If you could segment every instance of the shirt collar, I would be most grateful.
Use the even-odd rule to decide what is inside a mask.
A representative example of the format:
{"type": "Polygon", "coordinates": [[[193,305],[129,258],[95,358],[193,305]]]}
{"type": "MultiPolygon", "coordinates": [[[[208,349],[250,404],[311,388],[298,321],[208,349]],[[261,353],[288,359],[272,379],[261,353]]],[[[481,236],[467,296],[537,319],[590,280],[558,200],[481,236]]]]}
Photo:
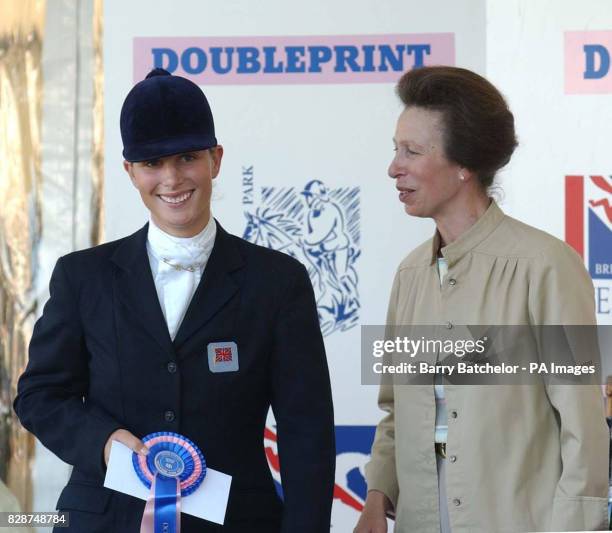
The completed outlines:
{"type": "Polygon", "coordinates": [[[154,255],[159,258],[162,257],[178,261],[195,262],[199,262],[206,261],[212,251],[216,235],[216,223],[212,215],[208,223],[202,231],[195,236],[186,238],[173,236],[165,232],[155,225],[151,217],[149,221],[147,240],[149,246],[154,255]]]}
{"type": "Polygon", "coordinates": [[[449,267],[450,267],[479,244],[493,232],[504,218],[506,216],[493,199],[490,205],[483,215],[471,227],[452,243],[440,249],[441,238],[439,233],[436,229],[432,244],[432,250],[431,265],[436,263],[439,248],[442,255],[446,260],[449,267]]]}

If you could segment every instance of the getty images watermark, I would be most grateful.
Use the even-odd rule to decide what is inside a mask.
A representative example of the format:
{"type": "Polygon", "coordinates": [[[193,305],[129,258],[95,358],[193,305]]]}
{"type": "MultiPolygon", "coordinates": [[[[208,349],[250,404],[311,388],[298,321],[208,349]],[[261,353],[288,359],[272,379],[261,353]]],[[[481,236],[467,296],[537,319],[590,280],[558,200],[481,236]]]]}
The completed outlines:
{"type": "Polygon", "coordinates": [[[446,382],[458,384],[533,384],[543,382],[577,384],[600,384],[605,382],[605,376],[612,373],[612,326],[459,326],[451,324],[428,326],[361,326],[362,384],[432,384],[434,376],[443,376],[446,382]]]}

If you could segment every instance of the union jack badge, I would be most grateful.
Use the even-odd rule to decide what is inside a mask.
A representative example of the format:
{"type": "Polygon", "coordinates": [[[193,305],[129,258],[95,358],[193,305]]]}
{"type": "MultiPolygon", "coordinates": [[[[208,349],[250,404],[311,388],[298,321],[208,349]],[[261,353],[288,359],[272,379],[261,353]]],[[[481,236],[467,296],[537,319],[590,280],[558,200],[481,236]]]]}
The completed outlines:
{"type": "Polygon", "coordinates": [[[216,342],[212,343],[209,343],[207,348],[208,356],[208,362],[210,371],[214,373],[238,371],[239,367],[238,354],[237,346],[235,342],[216,342]]]}

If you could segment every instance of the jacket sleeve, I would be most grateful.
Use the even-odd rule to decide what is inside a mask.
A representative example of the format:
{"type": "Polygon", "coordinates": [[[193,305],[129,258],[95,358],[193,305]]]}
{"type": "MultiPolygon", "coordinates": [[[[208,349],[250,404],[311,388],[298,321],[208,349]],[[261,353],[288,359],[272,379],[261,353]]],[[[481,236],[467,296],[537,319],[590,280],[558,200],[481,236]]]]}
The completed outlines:
{"type": "Polygon", "coordinates": [[[282,528],[282,533],[329,533],[335,474],[335,444],[333,408],[330,381],[324,345],[321,333],[313,290],[306,269],[300,265],[283,297],[275,327],[275,343],[271,362],[272,406],[277,425],[278,445],[284,501],[284,510],[282,528]]]}
{"type": "MultiPolygon", "coordinates": [[[[554,496],[550,530],[554,531],[607,530],[607,505],[609,449],[609,433],[605,420],[603,397],[600,388],[596,385],[561,384],[548,382],[546,392],[559,420],[562,472],[554,496]]],[[[596,323],[593,284],[578,255],[561,241],[556,241],[553,245],[542,251],[539,263],[530,282],[529,294],[530,318],[535,327],[556,325],[574,327],[555,329],[554,334],[565,334],[571,343],[576,331],[582,336],[584,330],[577,330],[575,326],[582,325],[594,327],[596,323]]],[[[598,354],[575,353],[577,358],[583,360],[593,359],[599,361],[598,354]]]]}
{"type": "Polygon", "coordinates": [[[35,325],[29,348],[29,362],[18,383],[18,393],[14,403],[14,408],[23,426],[40,440],[42,444],[64,461],[91,475],[103,478],[105,468],[103,454],[105,443],[112,432],[121,426],[103,411],[87,402],[88,384],[88,356],[79,314],[76,295],[72,289],[64,265],[64,259],[60,257],[53,271],[50,283],[50,297],[44,308],[42,315],[35,325]]]}
{"type": "MultiPolygon", "coordinates": [[[[371,453],[371,457],[365,468],[368,490],[376,490],[385,494],[396,509],[399,492],[395,455],[394,387],[388,374],[383,374],[379,391],[378,404],[382,411],[387,413],[378,424],[371,453]]],[[[397,323],[396,311],[399,294],[399,270],[394,279],[389,303],[386,324],[386,337],[389,333],[397,323]]]]}

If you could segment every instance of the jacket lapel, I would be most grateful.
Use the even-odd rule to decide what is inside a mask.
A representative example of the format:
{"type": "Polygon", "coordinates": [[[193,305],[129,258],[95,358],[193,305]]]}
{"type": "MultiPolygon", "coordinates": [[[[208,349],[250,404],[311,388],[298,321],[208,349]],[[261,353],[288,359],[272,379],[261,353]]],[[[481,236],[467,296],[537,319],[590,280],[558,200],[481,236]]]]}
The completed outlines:
{"type": "Polygon", "coordinates": [[[199,330],[226,304],[239,288],[239,284],[231,274],[244,265],[244,260],[232,236],[227,233],[217,221],[217,233],[214,246],[201,280],[191,301],[175,338],[174,345],[177,349],[199,330]]]}
{"type": "Polygon", "coordinates": [[[174,349],[160,305],[152,275],[146,246],[148,223],[142,229],[125,239],[110,259],[120,268],[115,277],[115,292],[117,296],[129,309],[146,330],[156,341],[166,354],[174,354],[174,349]]]}

